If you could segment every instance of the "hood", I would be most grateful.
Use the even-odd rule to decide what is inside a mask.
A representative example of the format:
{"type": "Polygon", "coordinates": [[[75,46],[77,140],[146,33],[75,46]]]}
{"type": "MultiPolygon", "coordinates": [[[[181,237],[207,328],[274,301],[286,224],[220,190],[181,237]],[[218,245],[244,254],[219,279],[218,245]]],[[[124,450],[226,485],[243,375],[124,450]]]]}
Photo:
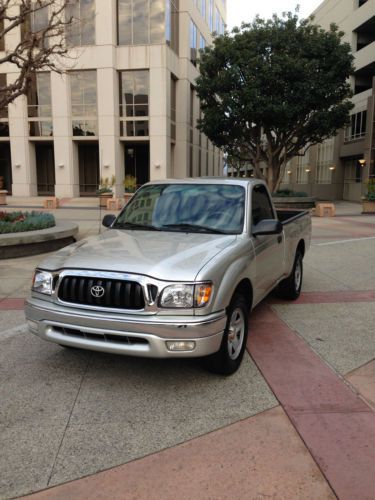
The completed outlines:
{"type": "Polygon", "coordinates": [[[195,233],[136,231],[110,229],[98,236],[86,239],[64,248],[42,262],[39,267],[46,270],[53,270],[74,268],[79,269],[114,271],[147,275],[157,279],[169,281],[193,281],[200,270],[214,257],[223,250],[236,241],[237,235],[222,235],[195,233]]]}

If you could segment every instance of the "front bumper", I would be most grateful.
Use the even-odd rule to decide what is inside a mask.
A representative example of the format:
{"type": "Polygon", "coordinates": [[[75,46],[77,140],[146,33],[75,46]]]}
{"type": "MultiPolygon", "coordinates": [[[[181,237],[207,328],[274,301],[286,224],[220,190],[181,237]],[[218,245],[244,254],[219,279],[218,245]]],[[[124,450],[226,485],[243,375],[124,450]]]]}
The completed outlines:
{"type": "Polygon", "coordinates": [[[33,297],[26,301],[25,312],[30,331],[41,338],[48,341],[63,345],[97,351],[134,356],[157,358],[200,357],[209,355],[218,351],[220,347],[226,323],[226,316],[224,312],[216,313],[204,317],[162,316],[136,316],[90,311],[63,306],[33,297]],[[177,351],[170,351],[167,346],[167,341],[175,341],[194,342],[193,350],[177,351]]]}

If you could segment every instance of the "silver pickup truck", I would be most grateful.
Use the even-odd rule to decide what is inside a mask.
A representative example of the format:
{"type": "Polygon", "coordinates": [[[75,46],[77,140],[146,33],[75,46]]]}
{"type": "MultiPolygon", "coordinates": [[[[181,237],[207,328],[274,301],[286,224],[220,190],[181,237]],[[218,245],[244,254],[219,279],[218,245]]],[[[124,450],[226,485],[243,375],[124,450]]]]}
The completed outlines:
{"type": "Polygon", "coordinates": [[[31,295],[26,304],[26,317],[31,332],[46,340],[65,346],[135,356],[165,358],[188,357],[204,357],[208,368],[215,372],[228,375],[236,371],[241,362],[246,345],[250,311],[275,288],[281,297],[293,300],[299,296],[302,283],[302,260],[310,245],[311,219],[307,211],[276,211],[265,183],[259,180],[204,178],[198,179],[155,181],[141,187],[118,216],[106,215],[102,225],[108,228],[101,235],[80,241],[61,250],[46,259],[35,271],[31,295]]]}

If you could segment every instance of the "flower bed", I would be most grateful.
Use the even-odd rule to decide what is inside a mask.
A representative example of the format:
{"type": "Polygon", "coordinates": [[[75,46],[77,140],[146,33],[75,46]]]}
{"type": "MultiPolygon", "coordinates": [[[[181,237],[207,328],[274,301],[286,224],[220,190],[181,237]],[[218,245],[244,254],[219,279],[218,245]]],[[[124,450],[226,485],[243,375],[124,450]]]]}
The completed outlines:
{"type": "Polygon", "coordinates": [[[55,220],[52,214],[34,211],[30,212],[24,212],[19,211],[15,212],[0,212],[0,234],[4,234],[39,230],[49,228],[55,226],[55,220]]]}

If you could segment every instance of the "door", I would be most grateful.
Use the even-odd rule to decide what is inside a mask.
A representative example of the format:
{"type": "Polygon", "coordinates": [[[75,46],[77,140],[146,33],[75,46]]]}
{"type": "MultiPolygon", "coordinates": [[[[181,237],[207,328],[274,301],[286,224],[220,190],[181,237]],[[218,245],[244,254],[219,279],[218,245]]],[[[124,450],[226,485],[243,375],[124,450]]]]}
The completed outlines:
{"type": "Polygon", "coordinates": [[[0,189],[7,190],[10,195],[12,192],[12,180],[11,161],[10,144],[7,142],[0,142],[0,189]]]}
{"type": "MultiPolygon", "coordinates": [[[[284,234],[277,235],[268,235],[253,237],[255,253],[256,277],[256,288],[260,289],[263,296],[272,289],[275,284],[282,276],[284,272],[284,234]]],[[[267,219],[273,219],[277,218],[267,191],[264,185],[260,184],[253,187],[251,199],[251,223],[253,228],[261,221],[267,219]]]]}
{"type": "Polygon", "coordinates": [[[95,196],[100,182],[99,163],[99,147],[97,143],[91,143],[89,144],[78,144],[79,170],[80,196],[95,196]]]}
{"type": "Polygon", "coordinates": [[[149,170],[150,156],[150,152],[149,143],[125,143],[125,174],[126,176],[130,175],[135,177],[137,186],[141,185],[148,182],[150,178],[149,170]]]}
{"type": "Polygon", "coordinates": [[[42,143],[44,144],[37,143],[35,146],[36,163],[37,183],[37,188],[38,196],[54,196],[55,192],[55,174],[54,151],[53,143],[42,143]]]}

